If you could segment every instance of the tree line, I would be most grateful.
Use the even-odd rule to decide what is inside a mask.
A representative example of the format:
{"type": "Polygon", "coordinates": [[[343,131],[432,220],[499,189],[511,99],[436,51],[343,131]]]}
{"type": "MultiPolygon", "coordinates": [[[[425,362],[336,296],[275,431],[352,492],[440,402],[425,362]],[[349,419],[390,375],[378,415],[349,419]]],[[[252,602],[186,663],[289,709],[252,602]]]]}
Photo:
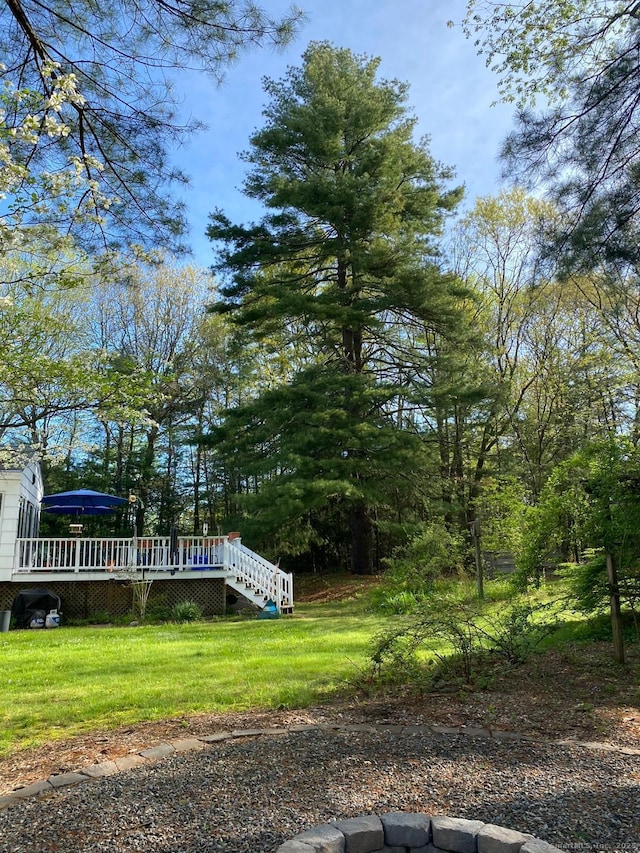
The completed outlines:
{"type": "MultiPolygon", "coordinates": [[[[602,536],[567,506],[542,523],[551,485],[572,465],[585,496],[593,493],[587,458],[617,459],[618,469],[634,470],[640,427],[638,353],[640,314],[636,262],[635,157],[631,92],[638,17],[633,7],[615,3],[593,18],[587,0],[562,5],[564,17],[544,16],[545,4],[523,6],[522,17],[476,16],[472,2],[466,26],[486,34],[480,44],[492,59],[504,53],[505,96],[519,100],[518,128],[505,144],[505,163],[521,150],[528,176],[543,175],[550,193],[543,199],[518,186],[479,200],[464,216],[457,212],[463,194],[452,169],[433,160],[426,140],[417,140],[407,85],[379,78],[379,60],[325,43],[313,43],[281,80],[266,80],[264,124],[249,140],[245,193],[262,203],[263,218],[251,224],[232,223],[221,209],[213,212],[207,229],[217,261],[211,272],[132,246],[95,255],[95,235],[113,228],[110,199],[90,169],[80,169],[72,199],[99,198],[100,216],[76,204],[77,232],[57,230],[58,242],[42,240],[70,193],[68,158],[55,185],[38,145],[52,107],[41,76],[8,94],[21,147],[6,133],[6,147],[17,168],[26,151],[36,150],[31,172],[15,171],[4,192],[19,197],[26,180],[38,186],[42,202],[5,225],[5,233],[24,232],[18,249],[5,246],[0,418],[3,441],[36,443],[46,455],[49,490],[83,484],[140,496],[138,530],[241,529],[247,543],[298,568],[350,567],[358,573],[377,571],[422,541],[466,542],[461,561],[470,560],[470,531],[479,525],[486,551],[516,551],[532,577],[553,547],[565,558],[601,544],[602,536]],[[516,74],[533,32],[541,48],[539,77],[516,74]],[[617,97],[619,145],[596,137],[617,97]],[[28,90],[40,130],[29,136],[29,116],[18,108],[28,90]],[[558,74],[557,102],[543,85],[550,67],[558,74]],[[551,112],[535,114],[529,100],[542,92],[551,112]],[[504,51],[516,27],[523,37],[522,52],[504,51]],[[579,55],[565,49],[569,37],[582,47],[579,55]],[[607,160],[600,169],[594,159],[596,150],[607,160]]],[[[59,109],[53,132],[66,140],[89,122],[77,107],[83,78],[62,78],[57,64],[44,75],[75,119],[67,126],[59,109]]],[[[634,476],[627,477],[625,494],[635,496],[634,476]]]]}

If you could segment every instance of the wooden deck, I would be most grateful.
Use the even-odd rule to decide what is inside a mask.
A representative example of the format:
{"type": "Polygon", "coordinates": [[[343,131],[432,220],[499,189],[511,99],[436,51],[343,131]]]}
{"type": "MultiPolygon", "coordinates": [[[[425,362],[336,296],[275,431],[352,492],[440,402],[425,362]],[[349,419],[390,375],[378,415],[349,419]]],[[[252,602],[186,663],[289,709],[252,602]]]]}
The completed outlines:
{"type": "Polygon", "coordinates": [[[58,580],[86,582],[112,578],[145,579],[197,576],[223,577],[228,585],[261,608],[271,599],[280,612],[291,612],[293,608],[293,577],[242,544],[239,538],[217,537],[179,537],[95,538],[73,537],[17,539],[10,580],[17,583],[27,581],[44,582],[58,580]]]}

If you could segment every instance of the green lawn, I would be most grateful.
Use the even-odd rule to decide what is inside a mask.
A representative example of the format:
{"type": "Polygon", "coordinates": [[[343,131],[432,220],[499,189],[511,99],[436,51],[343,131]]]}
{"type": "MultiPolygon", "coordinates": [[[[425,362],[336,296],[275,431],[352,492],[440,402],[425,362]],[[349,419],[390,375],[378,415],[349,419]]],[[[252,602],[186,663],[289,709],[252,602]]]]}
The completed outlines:
{"type": "Polygon", "coordinates": [[[383,617],[354,613],[354,608],[339,616],[329,609],[302,607],[303,615],[276,620],[155,625],[132,628],[65,628],[43,631],[16,631],[0,634],[1,685],[0,696],[0,756],[53,739],[69,737],[87,731],[201,712],[237,711],[252,708],[303,707],[335,693],[355,678],[358,668],[365,664],[369,639],[389,621],[383,617]]]}
{"type": "MultiPolygon", "coordinates": [[[[370,663],[371,638],[384,629],[402,623],[404,616],[371,615],[371,596],[357,589],[350,598],[333,602],[296,605],[296,616],[273,620],[224,621],[123,627],[62,627],[57,630],[0,632],[0,756],[56,739],[68,738],[80,733],[199,713],[308,706],[334,696],[359,680],[370,663]]],[[[506,607],[504,584],[490,584],[485,609],[488,618],[506,607]]],[[[566,631],[579,629],[584,620],[564,610],[564,629],[549,640],[556,643],[566,640],[566,631]]],[[[442,638],[425,646],[423,657],[452,650],[442,638]]],[[[536,594],[539,600],[556,599],[563,587],[556,585],[536,594]]],[[[474,597],[473,585],[454,584],[452,589],[461,598],[474,597]]]]}

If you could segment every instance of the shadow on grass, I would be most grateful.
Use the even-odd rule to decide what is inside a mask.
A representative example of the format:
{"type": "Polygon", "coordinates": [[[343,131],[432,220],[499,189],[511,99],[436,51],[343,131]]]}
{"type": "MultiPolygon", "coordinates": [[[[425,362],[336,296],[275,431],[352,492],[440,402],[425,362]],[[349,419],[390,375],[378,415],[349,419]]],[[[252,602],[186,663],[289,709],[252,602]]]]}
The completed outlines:
{"type": "MultiPolygon", "coordinates": [[[[600,641],[607,642],[612,642],[612,631],[611,620],[608,614],[603,613],[588,616],[576,614],[575,618],[570,618],[559,620],[554,631],[541,643],[540,649],[563,647],[567,643],[600,641]]],[[[625,644],[637,644],[640,640],[637,629],[631,613],[625,612],[623,616],[623,637],[625,644]]]]}

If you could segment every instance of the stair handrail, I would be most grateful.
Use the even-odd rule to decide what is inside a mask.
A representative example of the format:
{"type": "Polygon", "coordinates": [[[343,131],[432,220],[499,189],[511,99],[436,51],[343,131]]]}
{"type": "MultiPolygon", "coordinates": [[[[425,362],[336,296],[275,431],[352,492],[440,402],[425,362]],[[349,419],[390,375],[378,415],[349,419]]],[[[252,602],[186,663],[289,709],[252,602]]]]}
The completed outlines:
{"type": "Polygon", "coordinates": [[[280,612],[285,608],[291,608],[293,600],[293,581],[292,574],[284,572],[277,564],[273,563],[244,545],[238,537],[225,542],[225,549],[234,549],[235,553],[230,550],[225,552],[225,567],[244,582],[248,581],[258,589],[260,593],[267,596],[273,601],[280,612]]]}

